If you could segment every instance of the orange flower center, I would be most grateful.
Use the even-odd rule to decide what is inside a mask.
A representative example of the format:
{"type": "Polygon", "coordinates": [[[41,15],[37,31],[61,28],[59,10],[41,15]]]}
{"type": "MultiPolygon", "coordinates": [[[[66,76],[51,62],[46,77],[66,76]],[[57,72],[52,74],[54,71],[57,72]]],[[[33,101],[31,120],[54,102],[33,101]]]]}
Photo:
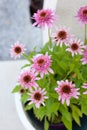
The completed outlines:
{"type": "Polygon", "coordinates": [[[78,47],[77,43],[73,43],[71,46],[72,50],[74,50],[74,51],[78,49],[78,47]]]}
{"type": "Polygon", "coordinates": [[[16,47],[14,51],[18,54],[22,52],[20,51],[22,51],[20,47],[18,47],[20,46],[16,47]]]}
{"type": "Polygon", "coordinates": [[[70,86],[66,85],[64,85],[62,89],[62,92],[68,94],[71,92],[70,86]]]}
{"type": "Polygon", "coordinates": [[[62,30],[62,32],[61,30],[58,34],[58,36],[61,40],[66,39],[67,35],[67,33],[66,32],[62,30]]]}
{"type": "Polygon", "coordinates": [[[42,95],[38,92],[36,94],[35,92],[34,99],[39,101],[41,99],[42,95]]]}
{"type": "Polygon", "coordinates": [[[25,80],[23,81],[27,83],[31,81],[31,77],[29,75],[25,75],[27,76],[24,76],[23,80],[25,80]]]}

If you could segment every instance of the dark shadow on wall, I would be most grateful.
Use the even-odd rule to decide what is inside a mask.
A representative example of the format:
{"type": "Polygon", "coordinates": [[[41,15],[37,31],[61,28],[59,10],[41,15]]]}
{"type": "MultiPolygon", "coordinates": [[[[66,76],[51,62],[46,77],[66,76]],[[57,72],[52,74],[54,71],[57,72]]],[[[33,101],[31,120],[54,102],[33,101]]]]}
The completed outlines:
{"type": "Polygon", "coordinates": [[[33,20],[35,19],[32,19],[33,14],[36,12],[37,12],[38,9],[42,9],[43,8],[43,4],[44,0],[29,0],[30,2],[29,9],[31,20],[32,25],[35,21],[33,20]]]}

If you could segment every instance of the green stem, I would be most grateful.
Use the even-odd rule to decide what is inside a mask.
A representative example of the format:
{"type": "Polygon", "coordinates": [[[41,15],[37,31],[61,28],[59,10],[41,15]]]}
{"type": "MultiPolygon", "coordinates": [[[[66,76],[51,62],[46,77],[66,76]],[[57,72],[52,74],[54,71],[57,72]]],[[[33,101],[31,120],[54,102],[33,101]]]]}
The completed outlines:
{"type": "Polygon", "coordinates": [[[84,41],[86,45],[87,43],[86,44],[87,41],[86,37],[87,33],[87,25],[85,23],[85,37],[84,41]]]}
{"type": "Polygon", "coordinates": [[[48,31],[49,41],[50,49],[52,46],[52,41],[50,33],[50,29],[48,29],[48,31]]]}

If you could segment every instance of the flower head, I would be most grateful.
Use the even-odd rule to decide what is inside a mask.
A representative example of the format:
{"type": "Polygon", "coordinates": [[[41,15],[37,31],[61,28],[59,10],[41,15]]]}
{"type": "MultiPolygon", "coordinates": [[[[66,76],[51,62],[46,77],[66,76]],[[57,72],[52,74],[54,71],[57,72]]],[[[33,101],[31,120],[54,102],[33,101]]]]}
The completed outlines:
{"type": "Polygon", "coordinates": [[[77,99],[78,99],[78,95],[80,95],[79,91],[78,93],[79,88],[75,88],[75,84],[73,84],[73,83],[68,81],[67,79],[66,81],[60,80],[62,81],[57,81],[58,87],[56,88],[55,89],[59,96],[58,99],[60,102],[60,99],[63,105],[65,100],[68,107],[70,103],[70,99],[73,97],[77,99]]]}
{"type": "Polygon", "coordinates": [[[85,7],[82,7],[78,10],[77,15],[78,16],[76,16],[79,21],[83,24],[87,24],[87,6],[83,6],[85,7]]]}
{"type": "Polygon", "coordinates": [[[87,64],[87,46],[84,46],[84,51],[82,55],[83,55],[83,56],[82,60],[81,58],[82,64],[87,64]]]}
{"type": "Polygon", "coordinates": [[[56,30],[58,31],[54,34],[53,38],[54,39],[52,40],[56,42],[56,46],[57,45],[63,46],[61,45],[63,44],[67,45],[70,40],[73,36],[70,34],[69,29],[68,27],[67,29],[64,27],[60,27],[56,30]]]}
{"type": "Polygon", "coordinates": [[[51,27],[53,23],[55,20],[55,16],[54,11],[53,11],[50,9],[41,9],[43,10],[38,10],[37,13],[34,13],[33,18],[35,21],[36,22],[32,25],[40,27],[45,27],[46,26],[51,27]]]}
{"type": "Polygon", "coordinates": [[[34,81],[39,80],[39,77],[38,79],[34,73],[29,71],[30,70],[26,70],[21,73],[18,81],[20,84],[21,85],[26,88],[32,89],[30,88],[34,87],[38,87],[38,84],[34,81]]]}
{"type": "Polygon", "coordinates": [[[68,51],[72,53],[72,57],[73,56],[76,54],[80,54],[81,55],[83,51],[83,42],[80,42],[80,40],[74,39],[73,39],[69,42],[68,46],[69,44],[69,48],[66,49],[66,51],[68,51]]]}
{"type": "Polygon", "coordinates": [[[29,94],[30,96],[29,100],[30,100],[29,104],[33,104],[34,103],[37,109],[38,108],[39,108],[41,104],[45,106],[45,102],[44,104],[45,99],[48,99],[48,96],[46,96],[47,91],[46,93],[45,89],[42,89],[38,87],[38,88],[34,90],[32,89],[31,89],[29,94]]]}
{"type": "Polygon", "coordinates": [[[40,54],[41,55],[37,55],[31,60],[33,61],[32,68],[34,72],[39,73],[40,73],[40,75],[43,79],[44,74],[48,74],[48,72],[53,73],[53,70],[50,68],[52,60],[51,62],[51,56],[48,55],[48,53],[44,54],[46,55],[40,54]]]}
{"type": "Polygon", "coordinates": [[[10,52],[11,56],[12,57],[16,59],[16,58],[20,58],[20,57],[24,52],[26,50],[24,45],[19,43],[20,42],[16,42],[15,44],[11,46],[10,52]]]}
{"type": "MultiPolygon", "coordinates": [[[[87,89],[87,84],[87,83],[84,83],[82,87],[82,88],[87,89]]],[[[84,92],[83,93],[83,94],[87,94],[87,90],[84,92]]]]}

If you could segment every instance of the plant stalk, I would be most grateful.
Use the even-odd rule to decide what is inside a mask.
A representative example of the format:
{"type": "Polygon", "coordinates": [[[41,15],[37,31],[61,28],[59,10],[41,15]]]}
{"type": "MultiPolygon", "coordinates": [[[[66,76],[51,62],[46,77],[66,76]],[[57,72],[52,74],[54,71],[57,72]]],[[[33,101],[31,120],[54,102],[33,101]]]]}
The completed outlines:
{"type": "Polygon", "coordinates": [[[84,43],[87,44],[87,36],[86,38],[87,34],[87,24],[85,24],[85,34],[84,43]]]}
{"type": "Polygon", "coordinates": [[[50,48],[52,48],[52,41],[50,33],[50,29],[48,29],[48,30],[49,42],[50,48]]]}

